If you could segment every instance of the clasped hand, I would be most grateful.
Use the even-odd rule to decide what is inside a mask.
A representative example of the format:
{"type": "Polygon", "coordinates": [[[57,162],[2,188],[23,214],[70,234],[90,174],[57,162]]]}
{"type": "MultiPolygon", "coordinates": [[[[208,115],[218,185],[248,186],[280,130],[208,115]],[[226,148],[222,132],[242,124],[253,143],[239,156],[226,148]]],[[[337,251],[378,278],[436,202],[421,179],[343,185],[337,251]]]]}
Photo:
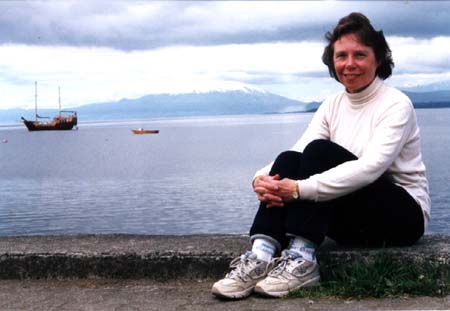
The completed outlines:
{"type": "Polygon", "coordinates": [[[296,191],[296,181],[286,178],[281,179],[278,174],[273,176],[259,176],[255,178],[253,185],[253,189],[257,196],[259,201],[266,203],[266,207],[283,207],[285,203],[293,200],[292,194],[296,191]]]}

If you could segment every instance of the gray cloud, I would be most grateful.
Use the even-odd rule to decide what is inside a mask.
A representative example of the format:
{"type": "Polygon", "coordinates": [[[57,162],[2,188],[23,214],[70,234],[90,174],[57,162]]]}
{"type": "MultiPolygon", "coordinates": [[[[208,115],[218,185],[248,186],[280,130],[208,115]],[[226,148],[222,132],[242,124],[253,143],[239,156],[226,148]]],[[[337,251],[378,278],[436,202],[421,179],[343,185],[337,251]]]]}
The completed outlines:
{"type": "Polygon", "coordinates": [[[309,79],[320,78],[326,78],[330,77],[327,70],[326,69],[319,71],[291,73],[268,72],[260,71],[245,71],[245,74],[241,75],[237,74],[234,72],[224,72],[219,78],[229,81],[233,81],[242,82],[253,85],[265,85],[269,84],[276,85],[276,84],[281,85],[288,83],[298,83],[305,78],[309,79]]]}
{"type": "Polygon", "coordinates": [[[235,2],[143,2],[117,1],[101,2],[95,1],[61,2],[10,1],[12,2],[0,2],[0,44],[53,45],[107,47],[123,50],[151,49],[174,45],[212,45],[284,41],[321,40],[325,32],[331,29],[336,23],[338,19],[352,11],[360,11],[368,15],[377,29],[383,29],[386,35],[411,36],[419,38],[450,35],[450,2],[440,1],[355,2],[283,2],[275,4],[279,9],[272,13],[264,7],[275,3],[265,2],[244,2],[241,6],[235,2]]]}
{"type": "Polygon", "coordinates": [[[371,3],[368,7],[368,14],[373,15],[372,22],[376,28],[382,28],[385,33],[389,35],[408,36],[419,38],[427,38],[439,36],[450,36],[450,2],[446,1],[410,1],[400,2],[400,1],[384,6],[386,7],[376,5],[377,3],[371,3]]]}

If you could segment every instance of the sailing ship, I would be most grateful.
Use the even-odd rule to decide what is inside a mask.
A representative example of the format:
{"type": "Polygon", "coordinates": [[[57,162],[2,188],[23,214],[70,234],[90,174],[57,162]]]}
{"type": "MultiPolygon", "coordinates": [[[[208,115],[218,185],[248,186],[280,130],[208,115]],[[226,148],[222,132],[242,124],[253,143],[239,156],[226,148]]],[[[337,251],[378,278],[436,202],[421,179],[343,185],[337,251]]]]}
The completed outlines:
{"type": "Polygon", "coordinates": [[[61,110],[61,103],[60,90],[58,87],[59,99],[59,114],[50,121],[42,121],[38,119],[49,119],[49,117],[43,117],[38,115],[37,108],[37,82],[35,82],[35,121],[27,120],[23,117],[21,117],[22,121],[29,131],[55,130],[70,130],[77,126],[77,115],[76,111],[65,111],[61,110]]]}

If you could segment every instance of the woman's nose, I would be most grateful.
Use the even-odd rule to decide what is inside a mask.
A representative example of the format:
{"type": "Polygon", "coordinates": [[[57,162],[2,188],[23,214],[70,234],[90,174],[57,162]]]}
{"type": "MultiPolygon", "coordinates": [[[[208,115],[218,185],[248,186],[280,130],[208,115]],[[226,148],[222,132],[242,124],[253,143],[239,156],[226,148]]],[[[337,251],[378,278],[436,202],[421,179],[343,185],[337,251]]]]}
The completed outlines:
{"type": "Polygon", "coordinates": [[[355,61],[353,57],[352,56],[348,56],[350,57],[347,57],[346,61],[346,65],[347,67],[351,67],[351,68],[355,66],[355,61]]]}

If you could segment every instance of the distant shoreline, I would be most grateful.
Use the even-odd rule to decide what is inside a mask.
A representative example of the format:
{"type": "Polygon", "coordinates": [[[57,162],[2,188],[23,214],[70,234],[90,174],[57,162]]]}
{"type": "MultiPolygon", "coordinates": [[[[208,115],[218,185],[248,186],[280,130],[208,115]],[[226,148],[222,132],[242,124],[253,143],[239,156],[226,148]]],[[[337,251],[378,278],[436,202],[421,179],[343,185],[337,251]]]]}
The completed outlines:
{"type": "MultiPolygon", "coordinates": [[[[89,118],[85,120],[81,120],[80,124],[98,123],[121,122],[137,122],[145,120],[154,120],[175,119],[173,118],[180,119],[202,117],[212,117],[243,116],[248,115],[252,116],[263,115],[289,115],[294,114],[313,113],[318,110],[316,108],[302,111],[277,112],[257,113],[251,114],[247,113],[235,114],[209,114],[187,115],[175,115],[144,117],[142,119],[130,118],[125,117],[121,119],[115,119],[111,118],[105,119],[95,119],[89,118]]],[[[434,103],[413,103],[414,109],[446,109],[450,108],[450,102],[438,102],[434,103]]],[[[19,120],[15,121],[9,120],[5,121],[1,121],[2,111],[9,111],[0,109],[0,128],[11,128],[22,127],[23,123],[19,120]]]]}

